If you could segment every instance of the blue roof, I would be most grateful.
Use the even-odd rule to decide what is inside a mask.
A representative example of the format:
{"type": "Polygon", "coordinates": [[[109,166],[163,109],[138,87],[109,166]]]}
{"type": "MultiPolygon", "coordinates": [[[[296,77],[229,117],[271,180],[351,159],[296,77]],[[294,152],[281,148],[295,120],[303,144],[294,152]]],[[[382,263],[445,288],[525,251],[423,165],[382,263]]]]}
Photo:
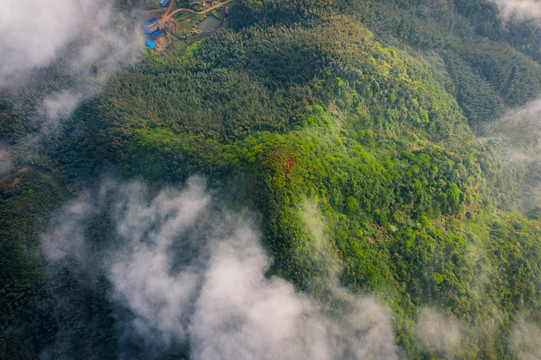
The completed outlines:
{"type": "Polygon", "coordinates": [[[148,34],[149,37],[153,39],[154,39],[162,35],[163,33],[164,32],[160,29],[157,29],[152,32],[148,34]]]}
{"type": "Polygon", "coordinates": [[[160,3],[162,6],[166,4],[168,0],[161,0],[160,3]]]}
{"type": "Polygon", "coordinates": [[[154,18],[150,20],[142,25],[142,27],[146,34],[148,34],[150,33],[150,29],[149,28],[154,25],[158,22],[158,19],[156,18],[154,18]]]}
{"type": "Polygon", "coordinates": [[[155,44],[150,40],[149,40],[145,42],[146,47],[153,49],[155,49],[155,44]]]}
{"type": "Polygon", "coordinates": [[[157,24],[158,19],[156,18],[154,18],[150,20],[142,25],[144,27],[149,27],[155,24],[156,22],[157,24]]]}

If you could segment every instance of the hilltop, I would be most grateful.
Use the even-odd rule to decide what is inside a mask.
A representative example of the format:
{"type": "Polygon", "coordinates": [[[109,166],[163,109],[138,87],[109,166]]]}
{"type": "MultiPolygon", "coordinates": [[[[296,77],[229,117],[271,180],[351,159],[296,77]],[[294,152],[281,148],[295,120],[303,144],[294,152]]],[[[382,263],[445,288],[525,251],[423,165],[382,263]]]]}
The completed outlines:
{"type": "MultiPolygon", "coordinates": [[[[226,26],[198,34],[192,30],[203,14],[186,11],[180,1],[171,1],[164,10],[144,9],[147,18],[155,16],[166,33],[158,43],[159,51],[144,49],[140,62],[113,75],[97,95],[81,103],[61,126],[59,135],[40,144],[34,168],[9,174],[0,181],[0,219],[3,223],[2,270],[1,323],[17,324],[18,337],[9,326],[0,328],[0,354],[6,358],[33,358],[48,346],[66,323],[80,331],[93,318],[84,346],[87,358],[116,358],[119,339],[106,291],[112,286],[105,278],[91,279],[101,285],[87,287],[88,279],[66,266],[63,277],[52,282],[40,272],[47,266],[42,254],[26,259],[27,248],[39,254],[38,233],[48,226],[37,220],[50,215],[69,196],[84,198],[85,191],[97,188],[106,173],[121,179],[142,179],[153,188],[180,186],[194,175],[204,176],[209,187],[234,209],[248,208],[261,228],[264,246],[273,259],[265,275],[290,281],[296,290],[312,297],[329,313],[343,302],[334,289],[339,285],[357,296],[370,294],[389,308],[397,346],[404,358],[512,359],[537,353],[535,341],[523,335],[525,330],[541,328],[541,216],[530,192],[538,178],[532,162],[512,162],[507,155],[511,146],[500,133],[487,130],[511,111],[517,111],[541,95],[540,29],[532,22],[505,22],[494,4],[482,1],[452,1],[232,0],[226,26]],[[69,310],[73,320],[57,313],[51,301],[40,301],[51,287],[73,302],[69,310]],[[442,338],[423,331],[426,318],[433,319],[436,334],[457,328],[454,338],[442,338]]],[[[32,124],[42,92],[28,87],[21,95],[3,94],[0,134],[11,145],[37,129],[32,124]]],[[[96,249],[114,240],[107,215],[97,215],[87,232],[96,249]]],[[[189,359],[189,345],[178,339],[161,355],[189,359]]],[[[125,12],[145,5],[118,1],[125,12]]],[[[43,88],[62,86],[43,75],[43,88]]],[[[22,159],[14,168],[28,166],[22,159]]]]}

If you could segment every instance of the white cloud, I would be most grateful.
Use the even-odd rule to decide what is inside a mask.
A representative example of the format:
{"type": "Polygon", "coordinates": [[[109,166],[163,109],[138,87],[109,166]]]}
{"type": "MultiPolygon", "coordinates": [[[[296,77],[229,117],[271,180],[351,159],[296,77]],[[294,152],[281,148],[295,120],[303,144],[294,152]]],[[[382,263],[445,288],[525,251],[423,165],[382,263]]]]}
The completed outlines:
{"type": "Polygon", "coordinates": [[[5,142],[1,141],[0,142],[0,177],[4,176],[5,175],[9,172],[11,168],[10,151],[9,147],[5,142]]]}
{"type": "Polygon", "coordinates": [[[513,18],[521,20],[529,19],[540,20],[541,18],[541,2],[537,0],[487,0],[494,3],[495,3],[503,17],[506,19],[511,19],[513,18]]]}
{"type": "Polygon", "coordinates": [[[31,70],[49,65],[61,55],[74,60],[66,71],[70,73],[81,71],[86,72],[88,67],[103,62],[104,58],[115,58],[126,54],[126,48],[131,45],[129,35],[119,23],[120,17],[113,17],[112,2],[104,0],[43,0],[39,1],[21,0],[12,2],[5,2],[0,13],[0,45],[3,55],[0,65],[0,85],[5,85],[13,81],[18,81],[31,70]],[[67,46],[75,40],[82,41],[82,46],[73,48],[66,52],[67,46]]]}
{"type": "Polygon", "coordinates": [[[0,80],[5,81],[13,78],[36,67],[46,66],[54,60],[59,50],[83,31],[84,27],[78,26],[81,18],[85,13],[84,8],[89,8],[98,5],[88,1],[69,0],[65,1],[51,0],[33,1],[29,0],[4,2],[0,14],[0,44],[3,55],[0,65],[0,80]]]}
{"type": "MultiPolygon", "coordinates": [[[[515,181],[524,181],[521,193],[522,201],[521,206],[528,208],[539,206],[541,203],[541,196],[539,191],[541,184],[541,97],[521,107],[509,110],[502,118],[485,126],[486,134],[499,139],[507,146],[503,154],[506,160],[516,174],[524,173],[528,175],[523,178],[515,181]]],[[[511,175],[509,170],[507,175],[511,175]]]]}
{"type": "Polygon", "coordinates": [[[41,236],[41,243],[42,249],[48,259],[55,261],[59,261],[69,257],[73,257],[79,262],[84,262],[87,252],[85,239],[84,235],[81,231],[81,222],[95,214],[96,209],[90,205],[83,202],[75,202],[67,207],[61,218],[56,218],[51,226],[51,231],[41,236]]]}
{"type": "Polygon", "coordinates": [[[511,160],[522,162],[530,162],[537,158],[541,155],[541,97],[521,107],[509,110],[502,118],[492,123],[488,124],[485,128],[488,134],[502,139],[509,145],[511,150],[509,156],[511,160]]]}
{"type": "Polygon", "coordinates": [[[39,151],[35,150],[42,140],[57,134],[62,121],[69,117],[81,102],[94,96],[99,92],[111,75],[123,66],[136,62],[143,42],[131,27],[131,20],[114,10],[111,0],[43,0],[37,1],[21,0],[3,3],[0,13],[0,45],[2,56],[0,63],[0,89],[7,88],[16,92],[28,85],[38,69],[46,69],[50,66],[45,80],[40,80],[44,90],[39,94],[32,94],[33,100],[38,100],[37,112],[33,121],[39,125],[39,132],[30,134],[16,145],[17,150],[12,154],[19,154],[20,159],[10,159],[15,163],[32,161],[39,151]]]}
{"type": "Polygon", "coordinates": [[[334,314],[322,311],[320,304],[308,295],[297,292],[291,284],[281,278],[264,276],[271,261],[259,242],[259,234],[252,221],[217,204],[201,184],[201,179],[194,178],[183,191],[166,189],[154,196],[140,183],[106,185],[94,201],[73,204],[64,210],[53,230],[44,237],[44,246],[51,260],[96,258],[102,272],[112,284],[110,302],[130,311],[131,316],[124,316],[119,324],[125,332],[135,332],[148,341],[165,347],[189,339],[192,360],[230,359],[397,359],[396,347],[388,310],[371,297],[356,297],[343,290],[337,290],[348,305],[343,309],[334,309],[334,314]],[[113,245],[103,251],[92,250],[76,241],[72,250],[65,248],[74,232],[85,228],[84,221],[75,221],[87,206],[93,209],[110,209],[108,215],[114,224],[113,245]]]}
{"type": "Polygon", "coordinates": [[[519,360],[530,360],[541,359],[541,328],[536,323],[528,321],[522,316],[520,316],[512,332],[510,339],[510,345],[512,350],[519,360]]]}
{"type": "Polygon", "coordinates": [[[445,316],[436,310],[431,308],[422,308],[419,312],[415,333],[416,343],[420,348],[431,352],[440,354],[447,358],[452,358],[454,354],[458,349],[462,339],[462,330],[459,321],[453,316],[449,315],[445,316]]]}

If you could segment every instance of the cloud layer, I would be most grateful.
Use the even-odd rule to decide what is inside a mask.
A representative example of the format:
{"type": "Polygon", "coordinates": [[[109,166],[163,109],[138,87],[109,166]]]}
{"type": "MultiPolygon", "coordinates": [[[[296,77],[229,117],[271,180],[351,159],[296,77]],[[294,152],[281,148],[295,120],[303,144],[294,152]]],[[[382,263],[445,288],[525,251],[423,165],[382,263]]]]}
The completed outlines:
{"type": "Polygon", "coordinates": [[[495,3],[500,11],[500,12],[505,19],[511,19],[513,18],[521,20],[541,20],[541,2],[537,0],[487,0],[494,3],[495,3]]]}
{"type": "Polygon", "coordinates": [[[519,360],[533,360],[541,358],[541,329],[535,322],[527,321],[522,314],[519,318],[513,329],[509,344],[519,360]]]}
{"type": "MultiPolygon", "coordinates": [[[[142,338],[150,346],[169,347],[187,340],[190,346],[190,358],[199,360],[224,359],[397,359],[396,348],[388,311],[371,297],[355,297],[347,293],[348,305],[329,314],[314,300],[307,295],[298,293],[291,284],[280,278],[264,276],[271,261],[259,242],[259,234],[253,223],[245,216],[229,211],[225,206],[217,205],[215,200],[204,188],[200,179],[192,178],[184,190],[167,189],[153,195],[141,183],[117,184],[109,182],[93,200],[72,203],[64,209],[42,241],[44,251],[53,264],[72,263],[76,269],[98,269],[110,282],[109,300],[117,310],[117,324],[124,339],[142,338]],[[114,227],[107,246],[97,248],[83,235],[86,222],[104,210],[114,227]]],[[[121,341],[119,345],[119,358],[128,358],[139,355],[128,351],[121,341]]]]}
{"type": "Polygon", "coordinates": [[[528,176],[524,179],[525,187],[523,194],[524,206],[528,208],[541,206],[541,196],[539,190],[541,187],[541,98],[537,99],[520,108],[510,110],[499,120],[489,124],[485,128],[487,135],[501,139],[507,147],[505,155],[511,164],[518,165],[527,170],[528,176]]]}
{"type": "Polygon", "coordinates": [[[133,45],[131,35],[123,25],[123,19],[112,11],[111,1],[101,0],[45,0],[39,1],[22,0],[3,4],[0,14],[0,44],[4,55],[0,67],[0,87],[22,79],[33,69],[46,67],[60,58],[69,60],[68,66],[65,70],[68,75],[88,75],[93,72],[91,77],[96,80],[112,65],[127,56],[127,52],[133,45]],[[91,70],[96,64],[101,68],[91,70]]]}
{"type": "Polygon", "coordinates": [[[95,96],[102,88],[110,77],[121,68],[135,63],[138,59],[143,42],[135,30],[137,23],[131,14],[121,13],[114,9],[112,0],[43,0],[37,1],[21,0],[4,3],[0,12],[0,46],[2,53],[0,64],[0,91],[6,90],[14,100],[13,109],[22,108],[27,119],[22,117],[15,121],[28,121],[32,123],[28,128],[36,129],[13,146],[10,158],[0,163],[0,174],[7,172],[11,166],[36,160],[42,152],[39,147],[43,141],[57,135],[63,122],[70,116],[81,102],[95,96]]]}
{"type": "Polygon", "coordinates": [[[437,353],[444,358],[452,358],[460,345],[462,337],[462,332],[461,325],[455,317],[451,316],[444,316],[436,310],[432,308],[422,308],[419,312],[418,316],[419,318],[416,326],[415,339],[419,347],[433,353],[437,353]]]}

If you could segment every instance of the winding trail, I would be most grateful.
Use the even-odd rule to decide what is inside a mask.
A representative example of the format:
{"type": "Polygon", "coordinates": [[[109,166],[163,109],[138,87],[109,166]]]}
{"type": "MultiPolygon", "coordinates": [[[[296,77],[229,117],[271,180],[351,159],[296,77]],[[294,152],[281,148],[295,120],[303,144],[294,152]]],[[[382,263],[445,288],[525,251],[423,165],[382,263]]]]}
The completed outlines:
{"type": "Polygon", "coordinates": [[[189,8],[180,8],[173,11],[172,10],[176,0],[171,0],[166,10],[162,9],[164,8],[159,9],[149,10],[136,10],[137,12],[156,13],[164,12],[160,20],[167,21],[174,15],[179,12],[184,11],[186,12],[201,15],[199,14],[204,14],[215,9],[227,4],[233,0],[227,0],[202,11],[197,12],[189,8]]]}
{"type": "Polygon", "coordinates": [[[170,20],[171,17],[177,13],[182,11],[194,14],[204,14],[213,10],[229,3],[234,0],[228,0],[220,3],[202,11],[198,12],[188,8],[181,8],[177,9],[174,11],[169,13],[171,7],[172,7],[174,0],[172,0],[171,4],[166,13],[166,14],[163,15],[161,20],[165,22],[170,20]]]}

